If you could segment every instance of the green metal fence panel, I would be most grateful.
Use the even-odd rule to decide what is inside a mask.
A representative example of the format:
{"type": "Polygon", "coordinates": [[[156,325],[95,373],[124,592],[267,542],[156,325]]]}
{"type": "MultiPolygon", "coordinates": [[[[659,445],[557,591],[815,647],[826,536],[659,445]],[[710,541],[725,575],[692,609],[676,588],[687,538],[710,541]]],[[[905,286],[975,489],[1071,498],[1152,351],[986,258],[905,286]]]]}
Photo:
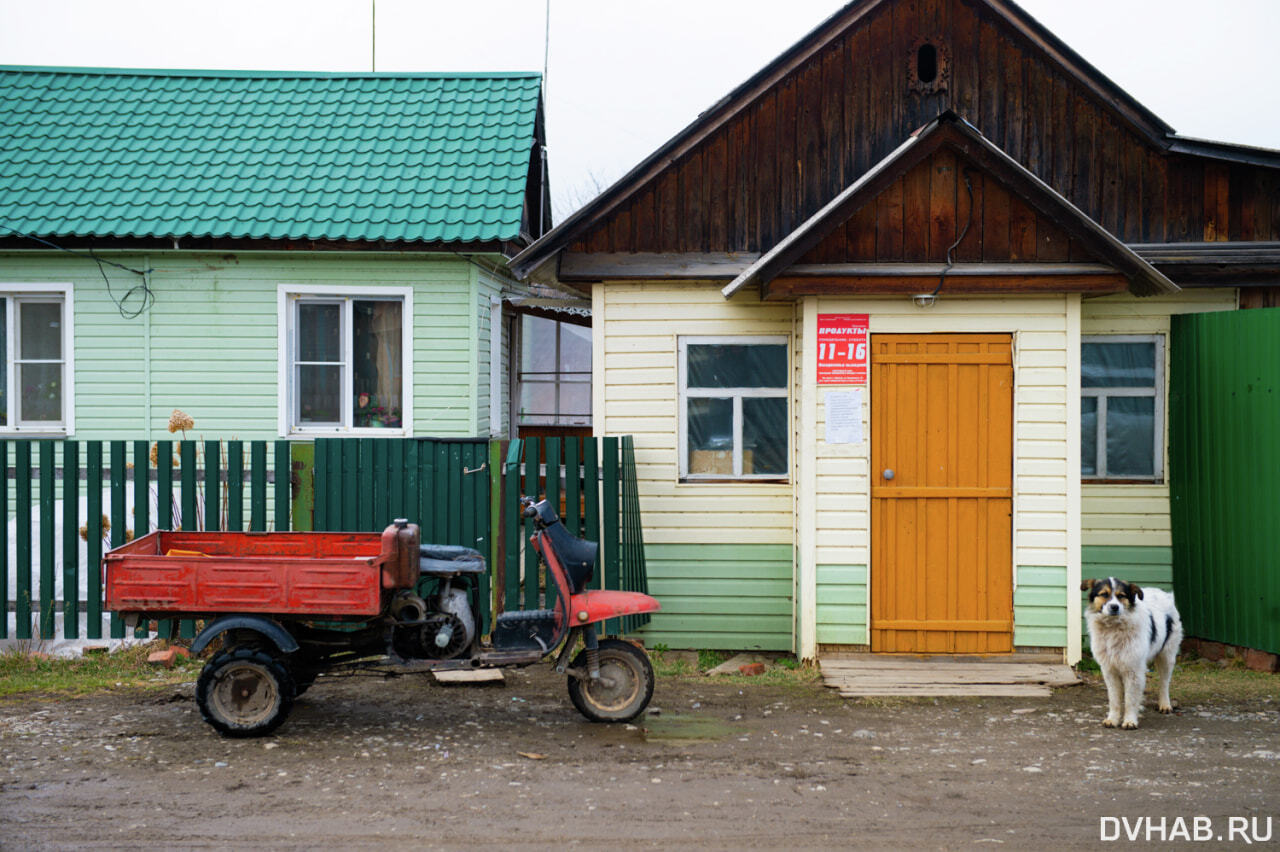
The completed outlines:
{"type": "Polygon", "coordinates": [[[31,459],[31,442],[18,442],[15,457],[16,482],[15,486],[17,517],[16,546],[16,588],[15,593],[16,637],[20,639],[31,639],[32,546],[31,537],[32,518],[31,459]]]}
{"type": "Polygon", "coordinates": [[[86,597],[87,639],[102,639],[103,578],[102,573],[103,533],[102,493],[103,471],[103,445],[101,441],[92,441],[87,444],[86,478],[86,567],[88,576],[86,597]]]}
{"type": "Polygon", "coordinates": [[[1187,635],[1280,653],[1280,540],[1275,531],[1275,507],[1280,504],[1280,341],[1280,308],[1173,316],[1172,321],[1169,414],[1170,480],[1174,586],[1187,635]]]}
{"type": "Polygon", "coordinates": [[[9,515],[8,482],[9,458],[9,441],[0,441],[0,470],[4,471],[4,487],[0,489],[0,515],[5,521],[0,527],[0,616],[0,640],[9,638],[8,622],[9,580],[9,525],[7,521],[9,515]]]}
{"type": "Polygon", "coordinates": [[[41,521],[40,528],[40,607],[39,618],[41,638],[46,640],[54,638],[55,584],[55,534],[54,511],[56,503],[54,490],[55,472],[55,447],[52,441],[39,441],[39,473],[40,493],[39,500],[41,521]]]}
{"type": "Polygon", "coordinates": [[[252,441],[251,446],[250,522],[250,531],[266,531],[267,479],[266,448],[266,441],[252,441]]]}
{"type": "Polygon", "coordinates": [[[274,530],[279,531],[288,531],[291,527],[290,516],[292,489],[292,479],[290,441],[277,439],[274,443],[274,530]]]}
{"type": "MultiPolygon", "coordinates": [[[[109,445],[110,516],[109,531],[110,547],[115,548],[125,544],[126,512],[125,485],[126,481],[125,470],[125,441],[111,441],[109,445]]],[[[110,617],[110,637],[115,638],[123,638],[125,634],[125,627],[119,615],[113,612],[110,617]]]]}
{"type": "Polygon", "coordinates": [[[173,447],[171,441],[157,441],[156,448],[157,470],[156,474],[157,512],[157,529],[171,530],[173,526],[173,447]]]}
{"type": "MultiPolygon", "coordinates": [[[[76,441],[66,441],[63,445],[63,485],[62,494],[63,516],[63,570],[62,575],[64,636],[70,639],[79,638],[79,477],[80,464],[79,445],[76,441]]],[[[7,513],[0,511],[0,517],[7,518],[7,513]]],[[[8,600],[3,595],[0,600],[8,600]]]]}
{"type": "Polygon", "coordinates": [[[244,530],[244,461],[243,444],[239,441],[231,441],[227,447],[226,504],[227,508],[226,529],[238,532],[244,530]]]}
{"type": "Polygon", "coordinates": [[[220,479],[219,472],[221,468],[220,446],[218,441],[208,440],[204,442],[204,518],[203,528],[208,531],[216,531],[221,529],[220,506],[220,479]]]}

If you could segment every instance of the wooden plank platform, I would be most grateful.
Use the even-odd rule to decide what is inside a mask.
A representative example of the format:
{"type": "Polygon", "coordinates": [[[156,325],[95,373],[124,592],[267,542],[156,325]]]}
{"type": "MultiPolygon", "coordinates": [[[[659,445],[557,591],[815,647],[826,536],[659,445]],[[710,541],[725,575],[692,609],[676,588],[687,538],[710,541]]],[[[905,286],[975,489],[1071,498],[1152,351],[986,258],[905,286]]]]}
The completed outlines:
{"type": "Polygon", "coordinates": [[[899,696],[971,696],[1048,697],[1052,687],[1073,685],[1079,682],[1072,669],[1064,664],[1037,659],[1026,661],[1008,657],[995,659],[883,656],[862,654],[824,656],[819,662],[825,685],[838,691],[844,697],[899,696]]]}

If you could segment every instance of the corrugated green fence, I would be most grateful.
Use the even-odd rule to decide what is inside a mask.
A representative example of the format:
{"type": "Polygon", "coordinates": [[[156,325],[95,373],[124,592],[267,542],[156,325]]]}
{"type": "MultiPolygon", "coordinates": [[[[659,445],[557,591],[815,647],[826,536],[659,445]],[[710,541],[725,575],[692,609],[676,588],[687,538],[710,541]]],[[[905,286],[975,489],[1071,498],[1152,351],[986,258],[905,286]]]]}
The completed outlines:
{"type": "MultiPolygon", "coordinates": [[[[7,519],[0,531],[0,601],[5,602],[5,618],[0,619],[0,638],[53,640],[61,620],[63,638],[103,638],[102,552],[156,529],[246,529],[290,529],[290,487],[274,488],[275,481],[288,482],[290,442],[190,441],[58,441],[0,440],[0,470],[6,471],[6,488],[0,488],[0,517],[7,519]]],[[[114,615],[109,618],[109,636],[122,639],[125,625],[114,615]]],[[[182,624],[184,635],[192,635],[191,624],[182,624]]]]}
{"type": "MultiPolygon", "coordinates": [[[[398,517],[420,525],[423,542],[467,546],[481,551],[492,564],[489,441],[485,439],[376,439],[326,438],[315,440],[313,528],[318,531],[380,531],[398,517]]],[[[481,575],[480,596],[485,631],[489,621],[490,577],[481,575]]]]}
{"type": "Polygon", "coordinates": [[[1280,653],[1280,541],[1276,521],[1280,497],[1280,308],[1174,316],[1172,320],[1169,417],[1170,431],[1170,472],[1174,586],[1187,635],[1280,653]]]}
{"type": "MultiPolygon", "coordinates": [[[[532,521],[522,521],[518,502],[521,495],[543,496],[557,506],[563,522],[572,533],[601,543],[601,551],[591,587],[648,593],[632,437],[595,438],[531,438],[511,442],[504,464],[502,506],[504,537],[502,571],[495,576],[502,611],[542,608],[547,582],[532,548],[522,546],[533,533],[532,521]]],[[[632,632],[649,621],[649,614],[610,620],[603,631],[610,636],[632,632]]]]}

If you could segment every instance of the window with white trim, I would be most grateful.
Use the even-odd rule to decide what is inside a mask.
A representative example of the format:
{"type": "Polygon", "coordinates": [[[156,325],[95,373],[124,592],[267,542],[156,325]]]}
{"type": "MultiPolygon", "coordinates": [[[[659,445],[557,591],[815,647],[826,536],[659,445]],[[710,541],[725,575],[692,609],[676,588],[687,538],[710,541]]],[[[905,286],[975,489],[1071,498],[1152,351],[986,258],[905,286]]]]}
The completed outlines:
{"type": "Polygon", "coordinates": [[[0,293],[0,355],[4,360],[0,373],[0,429],[7,432],[67,433],[70,420],[71,391],[70,382],[69,288],[61,286],[53,289],[39,286],[19,291],[0,293]]]}
{"type": "Polygon", "coordinates": [[[1159,335],[1082,336],[1081,371],[1081,474],[1087,480],[1125,480],[1160,481],[1163,475],[1164,369],[1163,338],[1159,335]]]}
{"type": "Polygon", "coordinates": [[[789,367],[787,337],[724,337],[681,337],[678,342],[680,475],[684,480],[785,480],[789,471],[788,383],[789,367]]]}
{"type": "Polygon", "coordinates": [[[284,292],[284,383],[287,388],[284,416],[287,433],[361,432],[379,430],[410,431],[408,394],[410,389],[408,362],[411,344],[406,318],[409,314],[407,288],[396,288],[396,292],[373,291],[356,295],[308,291],[284,292]]]}

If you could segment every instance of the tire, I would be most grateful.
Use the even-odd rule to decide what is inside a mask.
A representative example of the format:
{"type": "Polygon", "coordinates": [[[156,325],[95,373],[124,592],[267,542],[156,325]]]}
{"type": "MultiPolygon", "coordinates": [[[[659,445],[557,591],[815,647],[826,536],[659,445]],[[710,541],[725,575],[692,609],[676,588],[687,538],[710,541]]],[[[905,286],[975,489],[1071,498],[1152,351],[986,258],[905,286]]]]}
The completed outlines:
{"type": "MultiPolygon", "coordinates": [[[[645,652],[631,643],[615,639],[604,639],[599,642],[600,681],[570,677],[568,681],[568,693],[575,707],[589,720],[595,722],[627,722],[639,716],[648,705],[652,697],[654,686],[653,669],[645,652]]],[[[585,671],[587,667],[587,652],[584,648],[573,660],[573,668],[585,671]]]]}
{"type": "Polygon", "coordinates": [[[196,686],[196,700],[203,719],[223,735],[230,737],[249,737],[266,735],[282,724],[292,708],[296,692],[294,682],[286,666],[267,652],[249,647],[239,647],[219,652],[204,666],[196,686]]]}

